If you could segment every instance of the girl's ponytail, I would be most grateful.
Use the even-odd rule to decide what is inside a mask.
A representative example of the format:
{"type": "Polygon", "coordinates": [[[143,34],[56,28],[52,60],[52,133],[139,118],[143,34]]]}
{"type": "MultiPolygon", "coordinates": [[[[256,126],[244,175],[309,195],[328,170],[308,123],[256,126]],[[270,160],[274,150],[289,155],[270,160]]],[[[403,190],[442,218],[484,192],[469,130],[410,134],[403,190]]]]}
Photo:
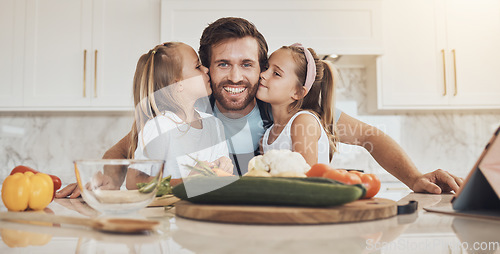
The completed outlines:
{"type": "Polygon", "coordinates": [[[329,140],[330,146],[330,160],[332,159],[333,153],[337,151],[337,147],[338,139],[337,130],[335,120],[335,94],[336,72],[334,67],[332,63],[322,60],[318,60],[323,66],[323,73],[322,78],[319,84],[321,88],[320,97],[320,103],[321,111],[316,113],[320,114],[320,117],[322,124],[326,131],[329,140]]]}
{"type": "Polygon", "coordinates": [[[128,158],[133,159],[135,151],[138,146],[138,130],[142,129],[142,125],[139,129],[138,124],[145,122],[144,116],[148,114],[143,111],[148,109],[145,108],[149,103],[141,98],[148,98],[148,91],[154,82],[153,78],[154,64],[154,57],[155,49],[151,50],[146,54],[142,55],[138,62],[135,73],[134,78],[134,85],[133,89],[134,93],[134,103],[135,107],[134,114],[134,122],[132,126],[130,137],[130,144],[128,152],[128,158]]]}

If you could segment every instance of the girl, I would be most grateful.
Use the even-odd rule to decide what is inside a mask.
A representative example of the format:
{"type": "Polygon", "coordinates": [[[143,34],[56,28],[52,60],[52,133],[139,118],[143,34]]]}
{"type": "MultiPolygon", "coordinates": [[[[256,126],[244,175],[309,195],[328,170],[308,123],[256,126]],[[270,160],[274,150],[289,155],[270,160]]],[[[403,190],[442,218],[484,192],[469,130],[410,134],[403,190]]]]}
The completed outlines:
{"type": "MultiPolygon", "coordinates": [[[[132,129],[132,140],[128,158],[143,159],[161,159],[165,160],[164,176],[171,175],[173,179],[185,177],[192,173],[190,167],[197,165],[196,160],[210,162],[212,167],[216,166],[224,171],[232,173],[233,169],[231,161],[228,157],[228,150],[221,121],[211,115],[195,110],[195,102],[199,99],[211,94],[211,89],[207,68],[201,65],[198,57],[194,50],[186,44],[175,42],[169,42],[158,46],[141,56],[138,62],[134,79],[133,91],[136,108],[135,113],[135,122],[132,129]]],[[[127,174],[127,188],[135,188],[136,182],[147,182],[150,177],[139,170],[129,170],[127,174]]]]}
{"type": "Polygon", "coordinates": [[[274,123],[265,133],[261,141],[261,148],[264,153],[273,149],[288,149],[302,154],[308,164],[322,163],[329,164],[336,147],[338,139],[335,128],[335,114],[334,101],[335,95],[334,70],[332,64],[326,61],[320,60],[312,49],[307,49],[298,43],[290,46],[284,46],[272,53],[269,59],[269,68],[261,74],[261,78],[256,98],[271,104],[274,123]]]}

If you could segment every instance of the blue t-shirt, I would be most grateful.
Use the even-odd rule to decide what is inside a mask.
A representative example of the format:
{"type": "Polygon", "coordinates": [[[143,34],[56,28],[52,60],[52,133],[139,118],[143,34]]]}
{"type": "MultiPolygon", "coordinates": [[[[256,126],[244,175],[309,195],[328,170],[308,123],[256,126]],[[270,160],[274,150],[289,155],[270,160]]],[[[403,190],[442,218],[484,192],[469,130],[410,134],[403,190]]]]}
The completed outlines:
{"type": "Polygon", "coordinates": [[[232,160],[235,167],[233,172],[235,175],[240,174],[242,175],[248,171],[248,161],[258,153],[259,146],[259,142],[265,131],[264,124],[260,112],[259,107],[256,105],[249,114],[246,115],[239,118],[229,118],[222,114],[215,104],[213,113],[223,124],[229,151],[232,160]]]}

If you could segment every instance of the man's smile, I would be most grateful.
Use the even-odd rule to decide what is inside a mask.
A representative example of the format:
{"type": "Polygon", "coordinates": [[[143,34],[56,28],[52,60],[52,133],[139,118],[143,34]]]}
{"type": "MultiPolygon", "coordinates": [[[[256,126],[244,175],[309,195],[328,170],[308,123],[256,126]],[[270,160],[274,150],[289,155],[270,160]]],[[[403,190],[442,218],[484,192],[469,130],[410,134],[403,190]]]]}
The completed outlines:
{"type": "Polygon", "coordinates": [[[227,86],[223,87],[224,90],[229,93],[234,94],[239,94],[245,91],[246,89],[246,87],[228,87],[227,86]]]}

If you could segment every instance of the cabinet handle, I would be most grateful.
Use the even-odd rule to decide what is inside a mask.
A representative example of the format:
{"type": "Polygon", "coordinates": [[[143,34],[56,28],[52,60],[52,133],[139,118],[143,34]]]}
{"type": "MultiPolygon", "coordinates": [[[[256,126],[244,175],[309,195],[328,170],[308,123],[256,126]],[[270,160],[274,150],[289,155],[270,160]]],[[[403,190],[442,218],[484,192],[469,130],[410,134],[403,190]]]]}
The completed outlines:
{"type": "Polygon", "coordinates": [[[454,96],[456,96],[458,91],[457,88],[457,77],[456,60],[456,52],[454,48],[452,51],[453,55],[454,69],[454,96]]]}
{"type": "Polygon", "coordinates": [[[447,88],[446,75],[446,71],[445,54],[445,50],[443,49],[440,51],[442,52],[443,64],[443,73],[444,87],[444,91],[443,96],[446,96],[447,92],[447,88]]]}
{"type": "Polygon", "coordinates": [[[84,55],[83,62],[84,60],[83,67],[83,97],[86,97],[86,68],[87,56],[86,58],[87,54],[87,50],[84,50],[84,55]]]}
{"type": "Polygon", "coordinates": [[[94,97],[97,97],[97,62],[98,50],[95,50],[95,54],[94,58],[95,62],[94,67],[94,97]]]}

